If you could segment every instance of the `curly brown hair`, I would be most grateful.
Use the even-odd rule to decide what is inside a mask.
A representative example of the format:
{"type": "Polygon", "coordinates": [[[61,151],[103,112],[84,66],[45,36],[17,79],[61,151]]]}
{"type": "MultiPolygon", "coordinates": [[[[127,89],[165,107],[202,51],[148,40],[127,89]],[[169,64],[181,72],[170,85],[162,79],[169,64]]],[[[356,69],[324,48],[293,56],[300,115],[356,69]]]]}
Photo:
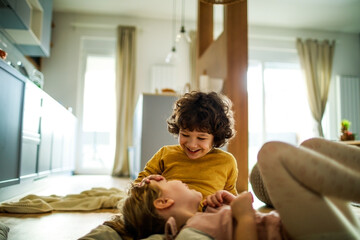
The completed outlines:
{"type": "Polygon", "coordinates": [[[213,92],[207,93],[194,91],[185,94],[175,102],[172,115],[167,119],[168,131],[177,137],[181,129],[192,131],[196,130],[197,131],[206,132],[214,136],[214,140],[213,147],[222,147],[235,135],[234,122],[231,100],[224,95],[213,92]]]}
{"type": "Polygon", "coordinates": [[[161,190],[157,186],[150,184],[139,185],[134,183],[131,187],[128,194],[129,195],[126,199],[122,207],[122,215],[115,215],[111,221],[106,221],[104,224],[114,229],[123,239],[142,239],[154,234],[164,234],[165,230],[166,219],[165,219],[158,214],[154,205],[154,201],[161,195],[161,190]]]}

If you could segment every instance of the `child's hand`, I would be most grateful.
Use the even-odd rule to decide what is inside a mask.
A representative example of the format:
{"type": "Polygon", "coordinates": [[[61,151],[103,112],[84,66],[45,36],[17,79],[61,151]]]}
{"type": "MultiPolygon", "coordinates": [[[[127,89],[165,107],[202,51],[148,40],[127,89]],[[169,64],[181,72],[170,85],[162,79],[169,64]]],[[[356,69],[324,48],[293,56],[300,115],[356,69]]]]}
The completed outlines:
{"type": "Polygon", "coordinates": [[[243,217],[250,216],[254,217],[255,212],[252,206],[253,198],[252,194],[249,192],[243,192],[239,194],[231,203],[232,214],[234,218],[239,219],[243,217]]]}
{"type": "Polygon", "coordinates": [[[232,216],[236,220],[234,226],[235,226],[234,239],[241,239],[245,240],[245,239],[249,240],[258,239],[257,232],[257,228],[255,218],[255,211],[252,206],[253,198],[250,192],[241,192],[231,203],[232,216]]]}
{"type": "Polygon", "coordinates": [[[218,191],[214,194],[207,196],[204,202],[205,207],[206,205],[212,207],[219,207],[223,205],[224,204],[230,204],[235,198],[235,196],[229,192],[225,190],[222,190],[218,191]]]}
{"type": "Polygon", "coordinates": [[[166,179],[163,176],[159,175],[150,175],[148,176],[143,179],[142,180],[139,184],[140,186],[144,186],[142,185],[146,184],[150,183],[150,180],[160,181],[166,179]]]}

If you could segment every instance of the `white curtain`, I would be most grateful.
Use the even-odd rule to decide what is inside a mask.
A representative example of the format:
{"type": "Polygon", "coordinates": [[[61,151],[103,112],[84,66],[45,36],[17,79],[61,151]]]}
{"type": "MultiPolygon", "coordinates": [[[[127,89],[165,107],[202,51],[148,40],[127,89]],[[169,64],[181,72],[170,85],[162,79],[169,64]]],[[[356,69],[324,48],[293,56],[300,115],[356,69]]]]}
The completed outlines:
{"type": "Polygon", "coordinates": [[[115,176],[129,176],[128,146],[131,146],[132,142],[132,122],[135,105],[135,76],[136,36],[136,31],[135,27],[119,26],[118,29],[118,34],[116,56],[116,100],[117,112],[116,139],[115,158],[112,175],[115,176]]]}
{"type": "Polygon", "coordinates": [[[300,63],[305,76],[308,94],[308,98],[311,112],[317,123],[318,135],[323,138],[322,120],[327,101],[331,77],[333,57],[334,53],[335,43],[333,40],[331,43],[327,40],[320,42],[317,40],[308,39],[304,41],[297,39],[296,44],[298,54],[300,59],[300,63]]]}

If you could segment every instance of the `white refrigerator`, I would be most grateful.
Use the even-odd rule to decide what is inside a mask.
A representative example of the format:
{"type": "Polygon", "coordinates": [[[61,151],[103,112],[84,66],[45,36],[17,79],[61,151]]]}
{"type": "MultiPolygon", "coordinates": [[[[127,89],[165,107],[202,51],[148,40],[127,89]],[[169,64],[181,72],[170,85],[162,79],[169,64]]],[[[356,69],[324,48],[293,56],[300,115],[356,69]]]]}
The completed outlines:
{"type": "Polygon", "coordinates": [[[133,132],[133,146],[129,147],[128,151],[129,155],[130,176],[133,179],[137,178],[139,172],[143,170],[148,160],[163,146],[177,144],[178,140],[173,135],[168,132],[166,120],[170,117],[174,103],[178,98],[178,96],[161,94],[148,94],[142,93],[138,99],[134,115],[133,132]]]}

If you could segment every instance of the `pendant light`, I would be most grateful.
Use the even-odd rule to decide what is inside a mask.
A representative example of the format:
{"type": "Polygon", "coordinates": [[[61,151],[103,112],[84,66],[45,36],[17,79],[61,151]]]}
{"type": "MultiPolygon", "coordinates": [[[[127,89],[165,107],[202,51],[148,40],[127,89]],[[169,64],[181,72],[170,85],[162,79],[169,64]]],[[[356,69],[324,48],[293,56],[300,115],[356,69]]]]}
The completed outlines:
{"type": "Polygon", "coordinates": [[[191,41],[191,40],[188,34],[185,29],[185,0],[182,0],[182,5],[181,22],[181,27],[180,31],[177,35],[176,40],[178,42],[182,39],[186,40],[186,42],[190,43],[191,41]]]}
{"type": "Polygon", "coordinates": [[[170,52],[168,54],[165,59],[165,62],[170,64],[174,64],[175,63],[177,59],[176,46],[175,36],[176,20],[176,0],[173,0],[173,8],[172,25],[172,39],[173,45],[170,52]]]}

